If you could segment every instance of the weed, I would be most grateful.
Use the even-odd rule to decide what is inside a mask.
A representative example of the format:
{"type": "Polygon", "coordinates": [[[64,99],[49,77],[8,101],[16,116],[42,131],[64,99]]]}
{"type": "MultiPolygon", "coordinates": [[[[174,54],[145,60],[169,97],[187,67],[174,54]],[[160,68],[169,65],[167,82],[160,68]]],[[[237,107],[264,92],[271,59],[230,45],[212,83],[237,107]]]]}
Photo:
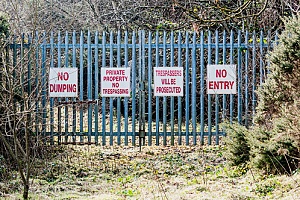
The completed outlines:
{"type": "Polygon", "coordinates": [[[121,193],[126,197],[132,197],[136,195],[138,193],[134,190],[130,189],[125,189],[127,190],[123,190],[121,193]]]}
{"type": "Polygon", "coordinates": [[[267,181],[259,183],[256,184],[256,188],[255,191],[258,195],[262,196],[271,195],[274,190],[279,186],[281,185],[280,182],[274,179],[267,179],[267,181]]]}

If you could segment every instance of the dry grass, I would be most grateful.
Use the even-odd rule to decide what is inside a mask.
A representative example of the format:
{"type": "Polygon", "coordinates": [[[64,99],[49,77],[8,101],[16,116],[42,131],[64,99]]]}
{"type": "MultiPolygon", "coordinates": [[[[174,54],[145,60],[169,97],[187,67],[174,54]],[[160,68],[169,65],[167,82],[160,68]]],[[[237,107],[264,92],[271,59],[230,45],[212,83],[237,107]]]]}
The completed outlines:
{"type": "MultiPolygon", "coordinates": [[[[198,146],[190,147],[184,146],[162,147],[143,147],[141,153],[137,147],[112,146],[114,147],[90,146],[64,146],[62,150],[53,150],[54,159],[42,160],[35,168],[36,175],[33,179],[30,192],[31,199],[173,199],[278,199],[298,199],[300,195],[299,187],[300,175],[296,173],[292,176],[264,176],[252,170],[245,171],[245,169],[228,167],[222,153],[225,147],[211,146],[198,146]]],[[[20,181],[16,179],[1,184],[2,198],[9,199],[20,199],[20,181]],[[11,185],[16,185],[15,189],[11,190],[11,185]]]]}

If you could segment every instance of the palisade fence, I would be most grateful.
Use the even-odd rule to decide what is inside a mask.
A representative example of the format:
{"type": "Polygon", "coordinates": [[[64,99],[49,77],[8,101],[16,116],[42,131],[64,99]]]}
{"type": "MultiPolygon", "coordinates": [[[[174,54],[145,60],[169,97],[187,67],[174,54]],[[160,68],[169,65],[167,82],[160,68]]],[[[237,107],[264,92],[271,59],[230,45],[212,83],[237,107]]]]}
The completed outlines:
{"type": "Polygon", "coordinates": [[[33,117],[34,121],[33,132],[46,137],[49,143],[68,144],[137,145],[136,139],[140,136],[144,139],[141,143],[149,145],[172,145],[220,144],[222,136],[227,135],[219,123],[236,121],[246,126],[251,126],[257,102],[256,90],[263,82],[268,72],[266,68],[268,64],[266,56],[272,47],[272,41],[277,41],[277,36],[271,37],[271,33],[251,33],[239,31],[230,33],[205,31],[199,33],[179,32],[148,32],[144,31],[134,32],[106,32],[100,33],[87,31],[79,33],[47,33],[24,36],[15,39],[10,45],[13,66],[17,66],[25,56],[29,60],[27,68],[23,70],[25,88],[35,96],[33,117]],[[236,64],[237,73],[237,95],[206,95],[206,69],[208,64],[236,64]],[[100,85],[101,67],[131,67],[131,97],[115,98],[100,97],[100,85]],[[184,97],[153,97],[153,67],[178,67],[184,67],[184,97]],[[49,68],[61,68],[64,67],[78,68],[79,85],[77,98],[48,98],[48,78],[49,68]]]}

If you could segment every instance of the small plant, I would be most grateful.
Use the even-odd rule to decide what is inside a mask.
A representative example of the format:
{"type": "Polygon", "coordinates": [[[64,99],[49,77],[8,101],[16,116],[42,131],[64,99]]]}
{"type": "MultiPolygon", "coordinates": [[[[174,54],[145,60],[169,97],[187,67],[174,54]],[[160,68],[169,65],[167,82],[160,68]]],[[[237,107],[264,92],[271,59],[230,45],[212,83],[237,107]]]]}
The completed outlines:
{"type": "Polygon", "coordinates": [[[227,160],[228,160],[230,165],[237,166],[242,165],[244,166],[250,159],[250,147],[247,138],[249,134],[249,130],[247,128],[236,123],[230,124],[228,123],[224,123],[223,125],[226,131],[227,136],[225,139],[226,147],[225,152],[225,156],[227,160]]]}
{"type": "Polygon", "coordinates": [[[265,182],[260,183],[256,184],[256,188],[255,191],[259,196],[264,196],[271,195],[274,190],[281,185],[277,180],[271,179],[272,180],[268,180],[265,182]]]}

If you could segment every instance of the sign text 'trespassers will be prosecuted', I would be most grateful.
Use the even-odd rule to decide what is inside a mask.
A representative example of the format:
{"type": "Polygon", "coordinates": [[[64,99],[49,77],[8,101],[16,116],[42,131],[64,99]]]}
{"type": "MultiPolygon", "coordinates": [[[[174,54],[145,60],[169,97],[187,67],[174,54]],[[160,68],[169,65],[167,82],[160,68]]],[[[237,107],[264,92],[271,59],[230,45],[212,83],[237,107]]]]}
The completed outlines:
{"type": "Polygon", "coordinates": [[[183,68],[181,67],[154,67],[154,96],[183,96],[183,68]]]}

